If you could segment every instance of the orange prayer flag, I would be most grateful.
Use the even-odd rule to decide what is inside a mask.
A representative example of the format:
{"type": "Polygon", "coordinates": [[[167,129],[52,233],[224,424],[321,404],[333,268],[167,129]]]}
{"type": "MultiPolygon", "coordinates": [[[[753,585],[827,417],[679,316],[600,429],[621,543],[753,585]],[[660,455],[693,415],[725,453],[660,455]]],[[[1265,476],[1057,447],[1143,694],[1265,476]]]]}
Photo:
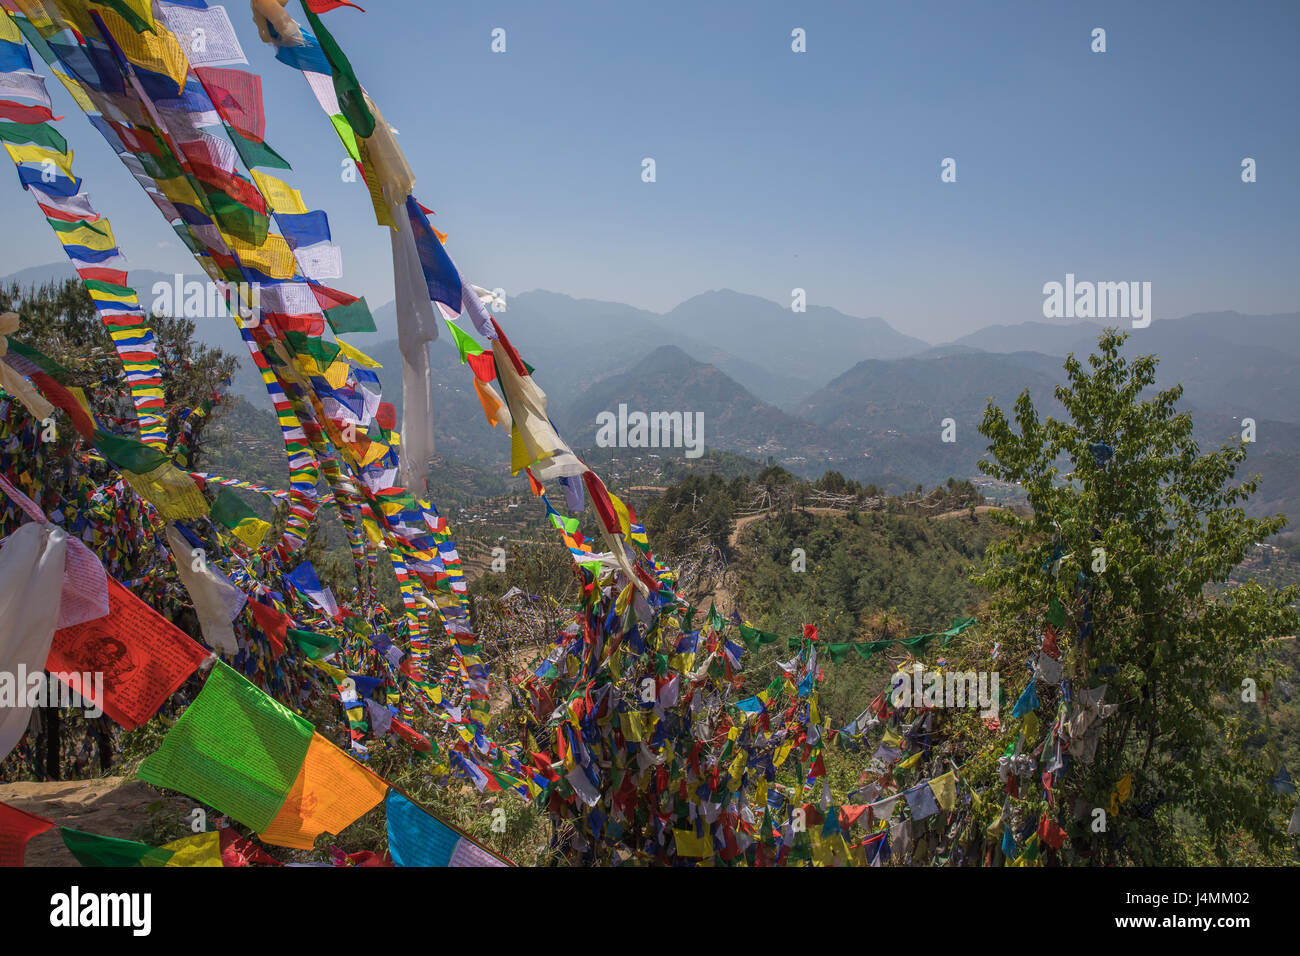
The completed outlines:
{"type": "Polygon", "coordinates": [[[259,835],[263,842],[299,849],[312,849],[319,834],[340,832],[379,803],[387,789],[388,784],[318,733],[313,733],[306,757],[291,790],[274,819],[259,835]]]}
{"type": "Polygon", "coordinates": [[[476,376],[473,381],[475,389],[488,421],[493,427],[497,426],[500,420],[501,403],[486,386],[476,376]]]}

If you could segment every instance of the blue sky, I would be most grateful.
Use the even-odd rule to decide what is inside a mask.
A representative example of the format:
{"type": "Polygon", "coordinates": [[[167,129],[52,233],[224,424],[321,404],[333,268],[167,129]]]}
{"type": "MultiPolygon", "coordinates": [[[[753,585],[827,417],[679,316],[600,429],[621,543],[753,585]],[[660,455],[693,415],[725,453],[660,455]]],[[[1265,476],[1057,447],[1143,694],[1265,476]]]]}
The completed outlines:
{"type": "MultiPolygon", "coordinates": [[[[393,127],[418,177],[417,191],[467,280],[513,293],[539,288],[663,311],[701,291],[727,287],[789,304],[792,288],[806,288],[808,301],[858,315],[880,315],[901,331],[937,343],[995,322],[1042,321],[1043,284],[1073,273],[1082,281],[1150,280],[1156,319],[1222,309],[1264,314],[1299,310],[1300,185],[1297,181],[1300,5],[1292,3],[812,3],[795,13],[789,3],[430,2],[418,0],[360,0],[369,13],[342,8],[324,18],[393,127]],[[1241,183],[1241,158],[1257,160],[1258,183],[1241,183]],[[1092,28],[1106,29],[1107,53],[1090,52],[1092,28]],[[806,29],[807,53],[791,52],[791,29],[806,29]],[[656,159],[657,183],[641,182],[642,158],[656,159]],[[957,182],[939,181],[943,158],[956,159],[957,182]],[[491,53],[491,30],[505,28],[507,52],[491,53]]],[[[312,208],[325,208],[344,254],[344,287],[380,305],[392,298],[388,239],[373,218],[362,184],[341,182],[342,149],[300,75],[278,62],[258,39],[245,3],[227,3],[252,69],[263,76],[269,143],[295,165],[288,178],[312,208]]],[[[56,82],[49,82],[76,165],[134,267],[194,271],[186,250],[56,82]]],[[[0,194],[0,274],[60,259],[59,245],[14,174],[0,194]]]]}

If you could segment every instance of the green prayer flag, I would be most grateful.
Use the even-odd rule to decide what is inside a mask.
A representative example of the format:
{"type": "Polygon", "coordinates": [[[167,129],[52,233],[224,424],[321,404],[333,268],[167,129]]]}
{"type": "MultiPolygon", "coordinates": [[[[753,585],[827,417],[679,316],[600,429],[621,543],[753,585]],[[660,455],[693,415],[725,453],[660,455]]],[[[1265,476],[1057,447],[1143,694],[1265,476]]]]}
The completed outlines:
{"type": "Polygon", "coordinates": [[[84,284],[88,291],[99,292],[115,296],[135,296],[135,290],[127,286],[120,285],[102,280],[84,280],[84,284]]]}
{"type": "Polygon", "coordinates": [[[931,640],[938,636],[934,634],[922,634],[906,639],[900,639],[897,643],[910,648],[918,648],[919,652],[923,652],[931,640]]]}
{"type": "Polygon", "coordinates": [[[292,638],[309,658],[315,660],[320,660],[338,651],[340,643],[335,638],[310,631],[288,628],[287,635],[292,638]]]}
{"type": "Polygon", "coordinates": [[[226,123],[227,133],[241,158],[248,169],[263,168],[292,169],[290,163],[284,159],[266,143],[254,141],[244,136],[226,123]]]}
{"type": "Polygon", "coordinates": [[[9,350],[26,359],[45,373],[58,380],[68,378],[71,374],[55,361],[34,347],[11,336],[7,338],[9,350]]]}
{"type": "Polygon", "coordinates": [[[230,530],[252,549],[258,547],[270,527],[269,523],[259,518],[253,510],[230,488],[223,488],[217,496],[211,507],[210,516],[212,520],[230,530]]]}
{"type": "Polygon", "coordinates": [[[170,153],[165,153],[161,156],[155,156],[146,152],[132,153],[140,162],[146,174],[151,178],[159,180],[170,179],[183,174],[183,170],[170,153]]]}
{"type": "Polygon", "coordinates": [[[204,192],[212,207],[213,217],[223,231],[254,246],[260,247],[265,243],[269,228],[269,217],[246,206],[219,190],[212,189],[204,192]]]}
{"type": "Polygon", "coordinates": [[[456,323],[443,317],[451,333],[460,357],[461,363],[466,364],[468,355],[478,355],[486,351],[477,342],[456,323]]]}
{"type": "Polygon", "coordinates": [[[164,867],[173,855],[174,851],[154,847],[138,842],[93,834],[65,827],[59,827],[65,846],[84,867],[164,867]]]}
{"type": "Polygon", "coordinates": [[[356,136],[346,118],[340,114],[335,114],[330,116],[331,123],[335,129],[349,156],[355,162],[360,162],[360,153],[356,136]]]}
{"type": "Polygon", "coordinates": [[[1049,623],[1058,629],[1066,627],[1066,616],[1063,607],[1054,594],[1049,598],[1049,608],[1046,616],[1049,623]]]}
{"type": "Polygon", "coordinates": [[[347,58],[317,14],[311,10],[310,6],[303,0],[302,7],[324,54],[332,69],[334,87],[343,114],[356,135],[364,140],[374,134],[376,121],[367,104],[360,84],[347,58]]]}
{"type": "Polygon", "coordinates": [[[98,429],[95,433],[95,444],[110,463],[119,470],[139,474],[145,474],[170,461],[166,454],[140,441],[98,429]]]}
{"type": "Polygon", "coordinates": [[[66,139],[53,127],[46,123],[27,124],[8,122],[0,122],[0,141],[17,144],[24,143],[32,143],[60,153],[67,153],[66,139]]]}
{"type": "Polygon", "coordinates": [[[353,303],[337,305],[325,311],[325,316],[335,334],[375,332],[377,328],[364,296],[353,303]]]}
{"type": "Polygon", "coordinates": [[[257,831],[265,829],[276,816],[298,776],[313,735],[313,725],[274,700],[222,661],[216,662],[200,694],[169,731],[158,750],[145,759],[137,773],[138,779],[189,795],[257,831]]]}
{"type": "Polygon", "coordinates": [[[941,646],[946,646],[966,629],[976,624],[978,620],[974,617],[968,617],[964,618],[955,618],[952,627],[947,631],[940,635],[941,639],[941,646]]]}

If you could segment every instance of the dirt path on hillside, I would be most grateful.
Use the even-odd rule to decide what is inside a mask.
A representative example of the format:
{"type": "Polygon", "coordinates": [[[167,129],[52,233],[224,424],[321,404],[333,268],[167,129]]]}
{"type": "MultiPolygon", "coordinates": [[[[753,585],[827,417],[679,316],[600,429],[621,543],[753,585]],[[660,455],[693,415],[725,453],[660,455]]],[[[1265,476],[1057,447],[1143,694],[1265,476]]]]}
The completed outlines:
{"type": "MultiPolygon", "coordinates": [[[[947,520],[964,516],[968,516],[970,512],[969,508],[955,510],[932,516],[932,520],[947,520]]],[[[983,514],[1009,510],[1000,506],[988,505],[980,505],[975,507],[975,514],[983,514]]]]}
{"type": "MultiPolygon", "coordinates": [[[[744,516],[738,519],[728,540],[729,546],[733,548],[737,546],[740,533],[751,524],[759,519],[768,517],[776,512],[766,511],[744,516]]],[[[847,509],[827,507],[802,507],[794,510],[808,513],[825,515],[842,514],[848,513],[847,509]]]]}

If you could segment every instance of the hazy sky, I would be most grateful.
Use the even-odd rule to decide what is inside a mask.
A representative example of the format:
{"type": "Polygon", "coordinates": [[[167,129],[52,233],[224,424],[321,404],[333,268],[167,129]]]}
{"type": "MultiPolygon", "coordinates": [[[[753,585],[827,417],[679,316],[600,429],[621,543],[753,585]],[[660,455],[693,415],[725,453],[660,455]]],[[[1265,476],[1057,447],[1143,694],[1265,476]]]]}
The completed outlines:
{"type": "MultiPolygon", "coordinates": [[[[809,303],[884,318],[899,330],[934,343],[991,323],[1042,320],[1043,283],[1055,280],[1150,281],[1156,319],[1221,309],[1266,313],[1300,310],[1300,186],[1297,182],[1300,6],[1292,2],[1027,3],[527,2],[432,3],[421,0],[360,0],[369,13],[343,8],[325,17],[402,143],[453,257],[468,281],[514,293],[539,288],[663,311],[701,291],[726,287],[789,303],[793,287],[806,288],[809,303]],[[1241,182],[1242,158],[1256,159],[1258,182],[1241,182]],[[941,161],[956,159],[956,183],[940,182],[941,161]],[[807,53],[791,52],[793,28],[806,30],[807,53]],[[1090,52],[1095,27],[1106,29],[1106,53],[1090,52]],[[491,52],[491,32],[506,30],[506,53],[491,52]],[[641,182],[645,157],[656,160],[657,182],[641,182]]],[[[360,183],[341,182],[342,148],[303,80],[258,40],[245,2],[227,3],[253,70],[263,75],[269,143],[295,165],[289,178],[312,208],[325,208],[344,254],[345,278],[336,284],[380,304],[392,299],[389,244],[360,183]]],[[[56,81],[49,81],[76,166],[134,267],[193,270],[192,259],[56,81]]],[[[14,174],[0,194],[0,274],[61,259],[59,244],[14,174]]]]}

